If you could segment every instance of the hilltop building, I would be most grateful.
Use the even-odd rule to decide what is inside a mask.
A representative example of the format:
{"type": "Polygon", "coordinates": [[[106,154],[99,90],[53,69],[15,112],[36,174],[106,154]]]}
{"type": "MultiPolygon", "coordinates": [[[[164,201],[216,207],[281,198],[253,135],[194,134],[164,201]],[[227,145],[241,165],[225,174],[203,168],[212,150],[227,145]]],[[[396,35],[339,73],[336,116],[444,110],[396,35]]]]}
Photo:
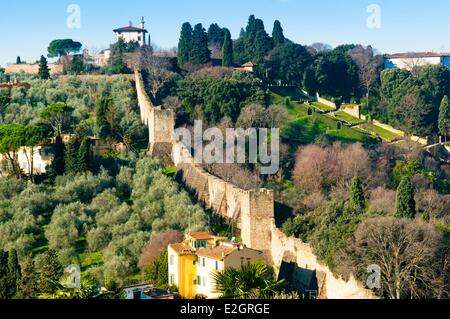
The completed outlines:
{"type": "Polygon", "coordinates": [[[141,47],[145,45],[150,44],[150,36],[147,37],[148,32],[145,28],[145,22],[143,16],[139,27],[133,27],[131,20],[129,26],[118,28],[113,30],[115,37],[117,43],[120,39],[126,43],[132,42],[136,42],[140,44],[141,47]]]}
{"type": "Polygon", "coordinates": [[[238,269],[245,263],[252,263],[263,260],[263,252],[248,248],[241,243],[228,241],[224,238],[212,235],[206,232],[192,232],[186,235],[186,239],[182,242],[177,244],[172,244],[168,246],[169,278],[169,284],[178,286],[179,294],[185,298],[193,298],[197,296],[202,296],[208,298],[216,298],[220,295],[215,292],[212,276],[215,272],[230,268],[238,269]]]}
{"type": "Polygon", "coordinates": [[[384,64],[386,69],[398,68],[402,69],[411,70],[416,67],[420,67],[430,65],[437,65],[439,64],[444,65],[450,68],[450,53],[423,52],[413,52],[409,53],[399,53],[385,56],[385,62],[384,64]]]}

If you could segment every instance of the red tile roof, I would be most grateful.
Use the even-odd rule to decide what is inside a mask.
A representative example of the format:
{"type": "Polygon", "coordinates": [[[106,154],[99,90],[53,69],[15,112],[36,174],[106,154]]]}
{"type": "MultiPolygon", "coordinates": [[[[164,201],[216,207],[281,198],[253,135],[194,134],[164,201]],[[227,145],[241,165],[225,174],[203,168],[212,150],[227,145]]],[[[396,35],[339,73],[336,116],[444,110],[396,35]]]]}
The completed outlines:
{"type": "Polygon", "coordinates": [[[200,256],[209,258],[214,259],[223,260],[225,256],[229,255],[231,253],[238,248],[230,245],[221,245],[219,246],[213,247],[199,248],[197,251],[197,255],[200,256]]]}
{"type": "Polygon", "coordinates": [[[193,255],[195,254],[195,250],[189,246],[183,243],[180,243],[176,244],[170,244],[169,247],[170,247],[179,255],[193,255]]]}
{"type": "Polygon", "coordinates": [[[194,239],[199,240],[207,240],[212,239],[213,236],[207,232],[192,232],[188,234],[188,235],[194,239]]]}
{"type": "Polygon", "coordinates": [[[131,26],[126,26],[128,27],[117,28],[119,29],[114,29],[113,32],[143,32],[147,33],[149,32],[145,29],[140,28],[131,26]]]}

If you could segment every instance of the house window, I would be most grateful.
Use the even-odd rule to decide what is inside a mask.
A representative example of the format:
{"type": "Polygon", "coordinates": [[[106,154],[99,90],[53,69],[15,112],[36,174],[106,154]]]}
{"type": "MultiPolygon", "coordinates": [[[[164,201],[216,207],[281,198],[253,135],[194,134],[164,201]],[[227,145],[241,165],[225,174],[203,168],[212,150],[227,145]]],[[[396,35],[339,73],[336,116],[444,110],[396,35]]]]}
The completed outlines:
{"type": "Polygon", "coordinates": [[[170,275],[170,280],[169,278],[170,285],[175,285],[175,275],[170,275]]]}
{"type": "Polygon", "coordinates": [[[170,265],[174,265],[174,255],[171,255],[170,258],[170,265]]]}
{"type": "Polygon", "coordinates": [[[219,261],[215,261],[215,269],[218,270],[219,268],[219,261]]]}
{"type": "Polygon", "coordinates": [[[199,276],[197,276],[197,285],[200,286],[201,284],[201,277],[199,276]]]}
{"type": "Polygon", "coordinates": [[[203,277],[203,285],[205,288],[206,284],[206,279],[207,278],[203,277]]]}
{"type": "Polygon", "coordinates": [[[203,264],[202,264],[204,268],[206,265],[206,260],[207,259],[203,258],[203,264]]]}

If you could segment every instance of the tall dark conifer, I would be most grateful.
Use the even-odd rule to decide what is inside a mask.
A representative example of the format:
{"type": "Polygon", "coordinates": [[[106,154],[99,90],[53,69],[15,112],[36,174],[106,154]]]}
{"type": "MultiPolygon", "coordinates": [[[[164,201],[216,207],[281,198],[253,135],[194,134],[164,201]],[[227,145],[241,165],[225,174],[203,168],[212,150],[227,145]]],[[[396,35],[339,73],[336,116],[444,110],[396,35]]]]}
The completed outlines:
{"type": "Polygon", "coordinates": [[[185,22],[182,26],[182,28],[178,46],[178,50],[177,54],[178,64],[181,67],[185,64],[189,62],[190,54],[192,47],[193,30],[191,24],[187,22],[185,22]]]}
{"type": "Polygon", "coordinates": [[[273,41],[275,46],[277,46],[282,44],[285,42],[285,38],[283,32],[280,21],[276,20],[274,23],[274,25],[272,35],[273,41]]]}
{"type": "Polygon", "coordinates": [[[192,64],[207,64],[210,60],[211,53],[208,47],[208,41],[207,34],[205,30],[201,24],[197,24],[194,28],[193,34],[192,47],[190,54],[190,59],[189,59],[192,64]]]}
{"type": "Polygon", "coordinates": [[[222,66],[227,67],[231,67],[233,64],[233,43],[231,37],[230,31],[228,29],[224,28],[224,39],[222,49],[222,66]]]}

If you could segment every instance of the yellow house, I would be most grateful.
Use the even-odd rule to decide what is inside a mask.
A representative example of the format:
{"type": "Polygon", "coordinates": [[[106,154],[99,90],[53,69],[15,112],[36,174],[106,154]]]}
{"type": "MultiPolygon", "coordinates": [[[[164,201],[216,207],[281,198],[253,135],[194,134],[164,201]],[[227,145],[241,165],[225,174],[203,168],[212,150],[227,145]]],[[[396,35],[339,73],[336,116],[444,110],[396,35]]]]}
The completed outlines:
{"type": "Polygon", "coordinates": [[[248,248],[242,244],[228,241],[224,238],[212,235],[206,232],[194,232],[186,235],[186,239],[182,242],[177,244],[172,244],[168,246],[169,278],[169,284],[177,286],[182,297],[190,299],[198,296],[202,296],[208,298],[216,298],[220,296],[215,291],[215,285],[212,276],[215,272],[230,268],[238,269],[245,263],[251,263],[264,260],[263,253],[260,251],[248,248]]]}

